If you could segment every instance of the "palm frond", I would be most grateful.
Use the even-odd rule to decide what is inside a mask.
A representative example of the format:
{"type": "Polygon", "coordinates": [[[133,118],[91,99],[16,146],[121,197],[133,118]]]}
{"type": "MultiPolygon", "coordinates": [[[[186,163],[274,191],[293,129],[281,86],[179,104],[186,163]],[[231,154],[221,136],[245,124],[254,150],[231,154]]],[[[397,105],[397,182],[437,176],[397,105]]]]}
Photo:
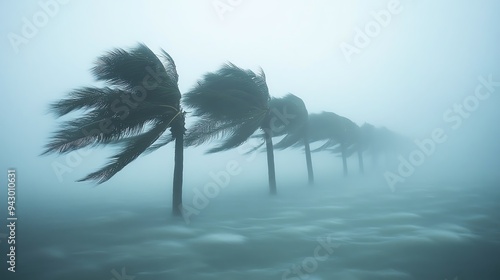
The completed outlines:
{"type": "MultiPolygon", "coordinates": [[[[341,155],[343,149],[342,145],[338,145],[325,149],[332,153],[336,154],[341,155]]],[[[357,152],[355,145],[346,145],[345,149],[345,153],[347,157],[349,157],[356,152],[357,152]]]]}
{"type": "Polygon", "coordinates": [[[323,112],[319,114],[310,114],[309,119],[308,125],[310,142],[314,142],[329,139],[335,140],[336,142],[343,143],[351,143],[355,142],[358,137],[358,132],[359,128],[356,124],[347,118],[343,117],[331,112],[323,112]]]}
{"type": "Polygon", "coordinates": [[[67,97],[51,104],[49,108],[57,117],[60,117],[74,111],[82,109],[86,110],[91,109],[95,109],[100,110],[109,108],[115,100],[120,100],[120,97],[127,93],[118,89],[112,89],[108,87],[101,88],[89,87],[82,87],[84,88],[77,89],[69,93],[67,97]]]}
{"type": "Polygon", "coordinates": [[[166,121],[154,124],[150,130],[142,134],[125,140],[122,150],[117,154],[111,157],[110,163],[99,170],[88,175],[77,181],[86,181],[91,180],[96,181],[100,184],[108,180],[112,177],[141,154],[157,140],[165,131],[169,125],[166,121]]]}
{"type": "Polygon", "coordinates": [[[334,147],[338,145],[340,145],[340,143],[333,139],[328,139],[326,142],[319,147],[311,150],[311,152],[314,152],[323,151],[330,148],[334,147]]]}
{"type": "Polygon", "coordinates": [[[180,102],[180,93],[177,83],[178,77],[175,66],[172,59],[166,52],[162,50],[163,56],[167,55],[165,66],[161,61],[148,47],[141,43],[137,47],[130,50],[116,49],[98,58],[95,66],[92,71],[97,80],[104,81],[110,85],[116,86],[125,90],[134,91],[140,91],[145,94],[149,100],[153,100],[167,97],[174,100],[168,103],[175,104],[180,102]]]}
{"type": "Polygon", "coordinates": [[[173,82],[175,82],[176,85],[178,82],[179,77],[177,72],[175,63],[173,59],[166,51],[162,49],[161,51],[162,53],[162,58],[164,59],[164,63],[163,64],[167,74],[173,82]]]}
{"type": "Polygon", "coordinates": [[[222,144],[207,151],[211,153],[231,149],[244,143],[262,125],[269,112],[268,103],[270,99],[263,71],[258,75],[249,70],[244,70],[232,64],[228,63],[216,72],[206,74],[191,91],[185,94],[183,101],[186,106],[193,109],[192,115],[199,118],[189,130],[185,140],[186,145],[199,145],[215,139],[222,140],[222,144]]]}
{"type": "Polygon", "coordinates": [[[144,153],[147,154],[151,153],[168,144],[172,142],[172,141],[176,139],[170,134],[166,134],[159,137],[159,138],[156,142],[149,147],[148,147],[144,153]]]}
{"type": "Polygon", "coordinates": [[[89,146],[93,146],[99,144],[103,144],[110,143],[125,136],[131,136],[140,132],[146,123],[140,122],[133,126],[121,130],[117,128],[118,123],[113,118],[109,118],[93,115],[88,115],[78,119],[64,122],[60,125],[60,129],[53,134],[49,142],[45,147],[46,149],[42,154],[59,153],[67,153],[89,146]]]}
{"type": "Polygon", "coordinates": [[[269,90],[267,85],[266,76],[264,71],[261,67],[259,70],[259,74],[256,74],[251,71],[248,70],[247,73],[251,76],[253,80],[256,84],[260,91],[261,92],[266,96],[268,101],[270,97],[269,92],[269,90]]]}
{"type": "MultiPolygon", "coordinates": [[[[223,120],[217,120],[207,116],[202,117],[197,120],[190,128],[185,138],[185,146],[198,146],[204,143],[209,142],[213,140],[218,140],[223,139],[227,137],[233,133],[235,129],[245,123],[257,119],[260,123],[265,118],[265,114],[257,114],[253,115],[242,115],[237,118],[233,119],[223,120]]],[[[254,130],[255,131],[260,127],[257,125],[254,130]]]]}
{"type": "Polygon", "coordinates": [[[198,146],[209,141],[224,137],[228,129],[230,129],[235,126],[239,125],[239,120],[228,121],[226,122],[214,120],[213,122],[210,118],[204,117],[199,120],[189,129],[187,134],[184,140],[185,146],[198,146]]]}
{"type": "Polygon", "coordinates": [[[291,147],[295,147],[296,144],[301,144],[296,146],[301,146],[304,144],[303,141],[303,137],[304,136],[299,133],[292,133],[284,136],[280,141],[275,144],[274,143],[274,148],[281,150],[291,147]]]}
{"type": "Polygon", "coordinates": [[[168,107],[166,108],[142,106],[128,112],[130,113],[124,118],[110,110],[99,110],[95,109],[84,116],[80,118],[67,121],[62,123],[59,130],[54,133],[46,147],[46,149],[43,154],[58,152],[59,153],[67,153],[84,147],[102,144],[108,144],[119,139],[136,135],[142,132],[144,127],[158,119],[169,120],[175,116],[176,112],[172,109],[168,107]]]}
{"type": "Polygon", "coordinates": [[[59,117],[81,110],[82,116],[62,122],[59,129],[53,134],[43,154],[52,153],[67,153],[84,147],[100,145],[117,145],[122,147],[122,151],[113,157],[111,163],[102,169],[87,176],[83,180],[96,180],[101,183],[107,180],[139,155],[147,150],[152,151],[170,142],[180,133],[184,133],[184,114],[180,107],[180,92],[177,84],[178,78],[174,61],[171,56],[162,49],[163,63],[146,45],[141,44],[129,50],[116,49],[98,58],[96,65],[92,71],[97,80],[106,82],[106,87],[101,88],[91,87],[83,87],[70,92],[67,97],[50,105],[50,110],[59,117]],[[169,127],[172,134],[158,139],[169,127]]]}
{"type": "Polygon", "coordinates": [[[261,126],[264,116],[258,116],[238,125],[232,128],[228,132],[228,136],[223,141],[223,143],[216,147],[209,150],[208,149],[208,153],[214,153],[231,149],[239,146],[248,140],[249,137],[261,126]]]}
{"type": "Polygon", "coordinates": [[[279,149],[284,149],[292,146],[298,142],[302,142],[308,129],[308,112],[304,103],[300,98],[292,94],[287,94],[286,96],[279,98],[273,98],[270,102],[270,107],[271,125],[273,128],[273,136],[279,136],[284,135],[286,136],[273,146],[279,149]]]}
{"type": "Polygon", "coordinates": [[[264,139],[263,141],[262,141],[257,145],[255,146],[251,149],[245,152],[244,155],[248,155],[251,154],[256,151],[260,149],[265,143],[264,139]]]}
{"type": "Polygon", "coordinates": [[[232,64],[228,64],[223,66],[220,70],[214,73],[209,73],[204,76],[192,90],[185,94],[183,101],[186,106],[193,109],[193,116],[207,116],[219,120],[239,118],[242,114],[252,115],[253,111],[263,111],[267,110],[267,104],[269,100],[269,94],[267,90],[263,91],[264,86],[260,85],[263,78],[258,76],[249,70],[244,70],[232,64]]]}

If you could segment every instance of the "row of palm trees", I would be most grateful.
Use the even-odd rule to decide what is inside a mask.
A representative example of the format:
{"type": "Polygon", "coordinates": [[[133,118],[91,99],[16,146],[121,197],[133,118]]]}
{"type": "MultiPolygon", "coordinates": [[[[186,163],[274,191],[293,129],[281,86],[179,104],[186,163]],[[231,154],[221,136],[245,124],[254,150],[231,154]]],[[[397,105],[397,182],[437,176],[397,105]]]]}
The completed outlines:
{"type": "Polygon", "coordinates": [[[175,142],[172,211],[175,216],[182,215],[183,151],[186,146],[196,146],[216,140],[222,141],[217,145],[209,149],[208,154],[237,148],[251,137],[258,137],[263,140],[258,149],[265,144],[267,155],[270,194],[277,194],[274,161],[274,148],[304,147],[309,184],[314,182],[310,143],[321,141],[325,143],[313,151],[327,150],[342,156],[344,175],[348,173],[347,158],[357,152],[360,170],[364,170],[363,151],[371,151],[374,159],[394,135],[390,131],[376,128],[368,124],[359,127],[347,118],[328,112],[309,114],[303,101],[297,96],[289,94],[281,98],[271,98],[263,71],[256,73],[228,63],[215,72],[208,73],[188,92],[181,95],[178,85],[178,75],[174,61],[168,53],[163,51],[157,56],[146,45],[141,44],[129,50],[116,49],[98,58],[92,72],[98,82],[105,86],[84,87],[71,91],[66,98],[50,104],[50,109],[58,118],[72,113],[77,114],[60,123],[60,127],[52,136],[43,154],[56,153],[63,154],[87,147],[102,146],[114,146],[120,148],[107,165],[78,181],[94,181],[100,184],[107,181],[140,155],[154,151],[171,142],[175,142]],[[181,104],[190,109],[195,122],[187,131],[185,127],[186,114],[181,104]],[[273,144],[274,137],[280,137],[279,143],[273,144]]]}

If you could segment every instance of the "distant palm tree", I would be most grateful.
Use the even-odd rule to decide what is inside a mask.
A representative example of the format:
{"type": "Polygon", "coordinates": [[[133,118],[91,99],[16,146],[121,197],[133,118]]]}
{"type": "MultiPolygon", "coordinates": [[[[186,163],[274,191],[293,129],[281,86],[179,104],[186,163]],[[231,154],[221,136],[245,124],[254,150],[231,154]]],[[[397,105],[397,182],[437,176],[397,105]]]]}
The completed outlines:
{"type": "Polygon", "coordinates": [[[367,151],[371,154],[373,162],[374,167],[377,167],[379,163],[379,157],[384,157],[386,166],[391,158],[396,158],[398,154],[411,150],[414,146],[413,142],[408,138],[393,131],[385,127],[376,127],[368,125],[366,127],[362,127],[363,138],[365,138],[367,143],[367,151]]]}
{"type": "Polygon", "coordinates": [[[359,129],[358,138],[356,147],[358,151],[362,153],[366,151],[366,152],[371,153],[372,159],[373,160],[377,157],[379,152],[377,148],[375,147],[377,146],[375,138],[376,129],[373,125],[368,123],[364,123],[359,129]]]}
{"type": "MultiPolygon", "coordinates": [[[[366,124],[360,127],[353,122],[348,120],[345,125],[349,128],[345,130],[350,134],[347,138],[352,142],[343,145],[346,147],[344,153],[346,158],[350,157],[357,152],[358,158],[359,172],[364,175],[364,159],[363,154],[370,144],[369,139],[366,134],[366,124]]],[[[343,146],[339,145],[328,149],[333,153],[342,155],[342,147],[343,146]]]]}
{"type": "MultiPolygon", "coordinates": [[[[409,139],[390,130],[384,127],[377,127],[368,123],[364,123],[357,131],[354,144],[348,148],[347,155],[349,156],[357,152],[360,160],[360,170],[362,166],[362,156],[359,155],[365,152],[371,156],[373,163],[373,167],[376,168],[380,157],[384,157],[387,162],[390,157],[400,153],[411,148],[413,144],[409,139]]],[[[338,146],[336,147],[335,152],[339,152],[338,146]]]]}
{"type": "Polygon", "coordinates": [[[320,147],[314,150],[316,151],[329,149],[334,152],[339,151],[342,157],[344,177],[348,175],[347,159],[349,155],[348,150],[355,142],[357,131],[357,125],[348,119],[331,112],[321,112],[323,113],[309,115],[309,136],[310,142],[322,141],[326,140],[326,142],[320,147]]]}
{"type": "Polygon", "coordinates": [[[280,98],[272,98],[270,104],[271,111],[276,113],[275,115],[280,116],[272,125],[276,127],[274,136],[285,136],[273,147],[280,149],[284,149],[293,146],[304,146],[306,159],[306,164],[308,172],[308,180],[309,184],[314,184],[314,177],[308,133],[308,111],[302,99],[292,94],[289,94],[280,98]]]}
{"type": "Polygon", "coordinates": [[[66,153],[86,147],[115,145],[122,149],[112,157],[107,165],[79,180],[80,181],[92,180],[100,184],[107,181],[140,155],[157,149],[175,140],[175,153],[172,210],[174,215],[182,215],[182,189],[184,125],[185,117],[180,105],[181,94],[178,87],[178,76],[175,64],[169,54],[162,50],[161,61],[146,45],[141,44],[130,50],[116,49],[98,58],[96,65],[92,71],[97,80],[106,83],[106,87],[83,87],[70,92],[67,98],[51,104],[50,109],[58,118],[74,111],[81,114],[63,122],[52,137],[43,154],[54,153],[66,153]]]}
{"type": "Polygon", "coordinates": [[[262,129],[266,145],[270,194],[276,194],[276,185],[273,146],[272,140],[273,134],[271,127],[271,113],[269,105],[270,97],[263,69],[257,74],[249,70],[244,70],[230,63],[225,65],[216,72],[206,74],[191,91],[187,92],[183,100],[186,106],[194,109],[193,116],[200,118],[188,131],[186,138],[186,144],[196,146],[214,139],[222,139],[222,144],[209,150],[208,153],[213,153],[228,150],[239,146],[249,139],[258,129],[262,129]]]}

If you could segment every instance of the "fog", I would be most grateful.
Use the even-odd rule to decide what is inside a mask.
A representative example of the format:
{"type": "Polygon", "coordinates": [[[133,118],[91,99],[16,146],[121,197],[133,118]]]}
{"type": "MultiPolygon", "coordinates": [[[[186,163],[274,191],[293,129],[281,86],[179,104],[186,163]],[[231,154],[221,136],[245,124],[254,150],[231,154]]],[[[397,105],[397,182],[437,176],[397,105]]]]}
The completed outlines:
{"type": "MultiPolygon", "coordinates": [[[[348,0],[280,1],[179,0],[165,1],[95,1],[30,0],[1,2],[0,48],[2,60],[0,122],[2,129],[0,167],[5,177],[0,195],[2,219],[7,225],[7,170],[16,169],[17,236],[17,273],[10,272],[5,265],[8,233],[5,224],[0,232],[2,279],[125,279],[122,267],[137,280],[148,279],[446,279],[499,279],[498,215],[500,147],[496,138],[500,113],[500,26],[498,1],[373,0],[369,2],[348,0]],[[164,48],[176,62],[181,94],[190,91],[206,72],[214,72],[227,62],[255,71],[263,68],[271,97],[281,97],[291,92],[303,100],[309,113],[333,112],[350,119],[359,126],[367,122],[378,128],[384,127],[406,139],[404,148],[392,150],[375,164],[371,154],[365,153],[365,172],[361,175],[356,154],[348,158],[349,176],[343,177],[341,156],[325,151],[312,152],[315,186],[307,186],[307,171],[303,147],[274,151],[278,195],[269,197],[266,150],[245,153],[257,140],[251,139],[240,148],[213,154],[204,153],[218,141],[184,149],[183,203],[197,211],[181,219],[171,217],[174,150],[172,143],[148,155],[139,157],[104,184],[75,181],[103,166],[116,150],[105,148],[87,148],[67,154],[39,156],[61,122],[49,111],[49,105],[79,87],[97,85],[90,70],[101,55],[116,48],[130,49],[142,42],[158,54],[164,48]],[[287,273],[288,269],[312,255],[321,237],[339,246],[313,269],[287,273]],[[224,179],[224,187],[206,203],[198,198],[206,185],[224,179]],[[426,260],[436,258],[436,265],[426,260]]],[[[186,125],[188,132],[195,119],[187,108],[186,125]]],[[[322,145],[318,142],[311,144],[313,149],[322,145]]]]}

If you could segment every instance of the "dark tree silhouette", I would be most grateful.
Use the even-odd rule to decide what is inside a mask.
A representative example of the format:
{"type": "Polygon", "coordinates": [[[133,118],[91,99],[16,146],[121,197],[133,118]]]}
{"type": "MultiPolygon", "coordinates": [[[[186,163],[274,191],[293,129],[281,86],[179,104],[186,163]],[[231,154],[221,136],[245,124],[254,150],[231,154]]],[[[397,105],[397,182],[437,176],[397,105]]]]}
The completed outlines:
{"type": "Polygon", "coordinates": [[[331,112],[321,112],[323,113],[309,115],[309,136],[310,142],[322,141],[326,140],[326,142],[320,147],[313,151],[329,150],[333,152],[340,152],[342,159],[344,176],[348,175],[347,159],[349,155],[348,152],[349,148],[354,144],[356,140],[358,127],[355,123],[348,119],[331,112]]]}
{"type": "MultiPolygon", "coordinates": [[[[412,142],[407,138],[384,127],[377,127],[368,123],[364,123],[357,131],[355,141],[347,150],[347,156],[350,156],[356,152],[357,152],[360,159],[360,169],[362,170],[363,163],[361,154],[364,152],[368,153],[371,157],[373,162],[372,166],[376,169],[381,156],[387,161],[393,156],[404,151],[412,148],[412,142]]],[[[333,150],[338,153],[340,152],[340,148],[336,147],[333,150]]]]}
{"type": "MultiPolygon", "coordinates": [[[[361,174],[364,174],[364,158],[363,153],[367,150],[371,143],[366,132],[367,123],[360,127],[351,121],[346,121],[346,126],[350,128],[346,130],[350,134],[348,138],[351,142],[344,145],[346,147],[344,151],[345,158],[350,158],[353,154],[357,153],[358,159],[359,170],[361,174]]],[[[336,146],[328,149],[333,153],[338,154],[342,157],[342,148],[341,144],[336,146]]]]}
{"type": "Polygon", "coordinates": [[[387,165],[389,160],[396,157],[400,153],[413,149],[413,143],[410,139],[391,130],[385,127],[377,127],[367,124],[361,127],[362,133],[362,138],[364,138],[366,151],[370,153],[372,157],[374,167],[378,168],[380,156],[385,159],[385,164],[387,165]]]}
{"type": "Polygon", "coordinates": [[[278,149],[283,149],[294,146],[304,146],[309,185],[314,183],[314,177],[308,131],[308,111],[302,99],[292,94],[289,94],[281,98],[272,98],[270,104],[271,112],[273,112],[275,116],[278,116],[272,124],[275,132],[273,136],[285,136],[273,146],[278,149]]]}
{"type": "Polygon", "coordinates": [[[175,150],[172,211],[177,216],[182,214],[183,145],[185,129],[185,117],[180,105],[181,94],[178,87],[178,76],[174,62],[168,53],[162,50],[161,57],[156,56],[146,45],[141,44],[130,50],[116,49],[98,58],[92,72],[98,82],[102,82],[107,86],[101,87],[83,87],[70,92],[67,97],[50,105],[50,109],[58,118],[73,112],[81,114],[63,122],[51,138],[43,154],[54,153],[65,154],[85,147],[117,145],[121,150],[112,157],[107,165],[78,181],[95,181],[99,184],[107,181],[140,155],[157,149],[175,140],[175,150]]]}
{"type": "MultiPolygon", "coordinates": [[[[371,124],[367,123],[364,123],[359,129],[358,138],[356,144],[356,148],[360,154],[361,153],[366,152],[371,153],[372,159],[372,160],[376,158],[377,157],[379,152],[376,146],[377,146],[375,138],[375,132],[376,128],[371,124]]],[[[362,160],[362,156],[361,159],[359,160],[362,160]]]]}
{"type": "Polygon", "coordinates": [[[193,109],[192,115],[199,118],[188,131],[185,144],[197,146],[215,139],[223,140],[221,144],[208,150],[208,154],[228,150],[239,146],[249,139],[260,128],[263,132],[267,153],[269,185],[270,193],[276,195],[276,185],[274,161],[271,122],[273,118],[269,107],[270,97],[263,69],[257,74],[249,70],[244,70],[230,63],[225,65],[216,72],[206,74],[191,91],[187,92],[183,100],[185,106],[193,109]]]}

